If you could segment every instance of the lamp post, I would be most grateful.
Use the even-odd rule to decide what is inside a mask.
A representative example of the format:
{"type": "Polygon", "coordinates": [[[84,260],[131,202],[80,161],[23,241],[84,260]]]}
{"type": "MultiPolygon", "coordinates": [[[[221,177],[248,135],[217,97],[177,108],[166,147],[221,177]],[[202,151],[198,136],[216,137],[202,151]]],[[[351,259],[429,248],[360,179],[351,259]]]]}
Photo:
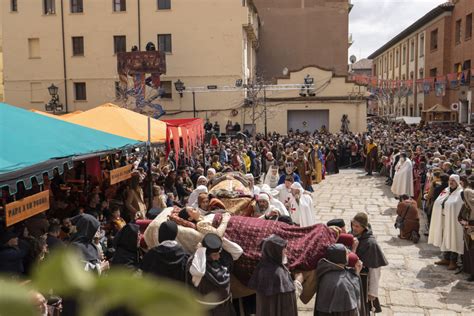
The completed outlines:
{"type": "Polygon", "coordinates": [[[305,96],[314,97],[316,94],[313,88],[314,82],[314,78],[312,77],[308,74],[304,79],[304,83],[301,87],[299,95],[302,97],[307,97],[305,96]]]}
{"type": "Polygon", "coordinates": [[[51,97],[51,100],[46,104],[45,105],[45,110],[48,112],[53,112],[53,114],[56,114],[56,112],[62,112],[63,110],[63,106],[59,101],[59,97],[58,92],[59,88],[53,84],[50,84],[52,85],[48,87],[48,91],[51,97]]]}
{"type": "MultiPolygon", "coordinates": [[[[186,89],[186,88],[183,82],[179,79],[175,82],[174,81],[175,89],[179,94],[182,99],[183,95],[183,94],[186,89]]],[[[195,91],[193,89],[192,93],[193,101],[193,116],[195,119],[197,115],[196,106],[195,95],[195,91]]]]}

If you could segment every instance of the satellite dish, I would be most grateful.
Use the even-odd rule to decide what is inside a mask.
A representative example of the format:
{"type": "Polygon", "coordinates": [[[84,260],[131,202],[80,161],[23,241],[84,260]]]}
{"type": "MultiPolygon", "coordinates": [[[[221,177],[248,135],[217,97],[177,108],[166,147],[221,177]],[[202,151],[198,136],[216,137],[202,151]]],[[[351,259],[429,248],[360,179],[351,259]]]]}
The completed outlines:
{"type": "Polygon", "coordinates": [[[282,74],[285,76],[287,76],[289,72],[289,70],[286,66],[284,69],[283,67],[282,74]]]}
{"type": "Polygon", "coordinates": [[[350,57],[350,61],[353,65],[357,60],[357,59],[355,55],[351,55],[350,57]]]}

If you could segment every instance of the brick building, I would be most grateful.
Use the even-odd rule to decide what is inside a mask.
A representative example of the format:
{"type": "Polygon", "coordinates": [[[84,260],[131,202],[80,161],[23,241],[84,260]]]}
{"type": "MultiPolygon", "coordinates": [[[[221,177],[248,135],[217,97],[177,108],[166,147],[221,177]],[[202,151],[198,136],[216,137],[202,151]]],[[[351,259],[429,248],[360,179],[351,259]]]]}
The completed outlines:
{"type": "Polygon", "coordinates": [[[459,122],[470,123],[473,115],[474,83],[471,79],[474,57],[473,21],[474,7],[474,0],[452,0],[436,7],[381,47],[368,58],[373,60],[373,76],[383,80],[413,80],[413,94],[405,97],[393,107],[389,109],[389,113],[396,115],[422,116],[424,112],[437,104],[441,104],[446,108],[454,108],[453,104],[458,104],[458,111],[459,122]],[[426,95],[415,81],[427,78],[434,81],[451,74],[459,74],[460,70],[464,72],[464,85],[451,88],[448,79],[445,93],[438,94],[432,91],[426,95]]]}

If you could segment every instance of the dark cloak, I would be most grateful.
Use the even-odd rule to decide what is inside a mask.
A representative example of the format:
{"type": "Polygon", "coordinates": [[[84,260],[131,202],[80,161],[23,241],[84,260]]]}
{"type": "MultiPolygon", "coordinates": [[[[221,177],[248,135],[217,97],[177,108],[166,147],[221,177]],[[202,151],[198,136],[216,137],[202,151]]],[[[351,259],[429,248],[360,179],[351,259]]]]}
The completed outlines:
{"type": "Polygon", "coordinates": [[[362,299],[362,291],[360,278],[353,269],[344,268],[331,262],[326,259],[322,259],[319,263],[316,271],[317,279],[317,290],[314,314],[318,315],[321,313],[338,313],[338,315],[358,315],[360,308],[364,306],[362,299]]]}
{"type": "Polygon", "coordinates": [[[365,267],[370,268],[376,268],[388,265],[388,261],[386,259],[371,230],[370,229],[366,229],[361,236],[358,236],[359,244],[357,248],[356,253],[359,257],[365,267]]]}
{"type": "Polygon", "coordinates": [[[249,288],[256,290],[257,294],[257,307],[256,316],[292,316],[298,314],[297,307],[297,301],[295,293],[295,287],[289,271],[282,263],[283,259],[282,254],[283,250],[286,246],[287,242],[277,235],[272,235],[263,241],[262,250],[262,258],[260,262],[257,266],[248,284],[249,288]]]}
{"type": "Polygon", "coordinates": [[[99,263],[99,254],[97,249],[92,243],[94,237],[99,228],[100,224],[98,220],[94,217],[88,214],[82,214],[77,216],[76,216],[71,219],[72,224],[76,226],[77,232],[72,236],[71,240],[71,244],[75,247],[80,250],[84,260],[93,263],[99,263]]]}
{"type": "Polygon", "coordinates": [[[152,274],[156,276],[163,277],[182,282],[184,282],[186,277],[186,265],[190,255],[178,244],[176,246],[170,247],[163,245],[156,246],[146,253],[141,264],[141,269],[143,272],[152,274]]]}
{"type": "Polygon", "coordinates": [[[120,265],[124,266],[128,268],[135,269],[138,267],[139,262],[138,241],[139,227],[137,224],[129,223],[120,230],[115,237],[114,241],[115,253],[112,260],[112,265],[120,265]]]}

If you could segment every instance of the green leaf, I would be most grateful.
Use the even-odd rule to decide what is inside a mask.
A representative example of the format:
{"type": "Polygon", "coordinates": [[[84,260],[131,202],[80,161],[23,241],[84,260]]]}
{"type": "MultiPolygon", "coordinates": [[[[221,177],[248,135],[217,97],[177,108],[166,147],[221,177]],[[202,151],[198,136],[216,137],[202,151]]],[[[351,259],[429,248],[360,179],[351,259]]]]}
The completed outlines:
{"type": "Polygon", "coordinates": [[[21,285],[17,282],[4,280],[0,280],[0,316],[8,316],[12,315],[19,316],[37,316],[38,313],[34,306],[33,302],[32,295],[29,288],[21,285]]]}
{"type": "Polygon", "coordinates": [[[80,256],[71,250],[63,249],[54,252],[43,262],[38,265],[34,271],[33,276],[33,284],[40,292],[47,293],[52,289],[54,289],[54,293],[61,296],[75,296],[78,291],[86,291],[92,289],[94,286],[94,277],[93,273],[84,271],[84,265],[80,256]]]}
{"type": "Polygon", "coordinates": [[[134,276],[130,271],[120,270],[115,270],[98,279],[94,290],[88,293],[84,299],[88,302],[82,316],[98,316],[111,309],[116,307],[125,306],[130,310],[135,312],[142,316],[152,316],[157,315],[157,311],[162,315],[184,316],[193,315],[203,315],[202,307],[195,301],[195,295],[180,284],[149,276],[139,277],[134,276]]]}

